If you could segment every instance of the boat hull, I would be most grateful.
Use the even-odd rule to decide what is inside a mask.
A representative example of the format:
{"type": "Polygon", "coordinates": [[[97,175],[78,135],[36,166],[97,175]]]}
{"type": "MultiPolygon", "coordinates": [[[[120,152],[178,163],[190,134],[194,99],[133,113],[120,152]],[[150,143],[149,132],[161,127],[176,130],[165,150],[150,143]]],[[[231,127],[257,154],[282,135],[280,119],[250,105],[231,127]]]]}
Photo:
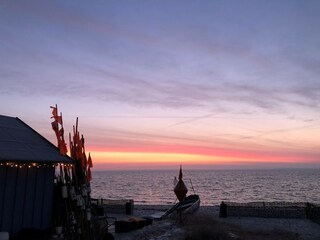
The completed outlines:
{"type": "Polygon", "coordinates": [[[180,205],[180,207],[176,210],[186,213],[192,213],[198,210],[200,206],[200,197],[198,195],[195,194],[187,196],[184,200],[180,205]]]}
{"type": "Polygon", "coordinates": [[[194,194],[186,197],[182,203],[178,203],[176,204],[164,214],[161,218],[165,218],[165,217],[169,216],[174,213],[184,213],[189,214],[193,213],[199,209],[200,205],[200,198],[198,195],[194,194]]]}

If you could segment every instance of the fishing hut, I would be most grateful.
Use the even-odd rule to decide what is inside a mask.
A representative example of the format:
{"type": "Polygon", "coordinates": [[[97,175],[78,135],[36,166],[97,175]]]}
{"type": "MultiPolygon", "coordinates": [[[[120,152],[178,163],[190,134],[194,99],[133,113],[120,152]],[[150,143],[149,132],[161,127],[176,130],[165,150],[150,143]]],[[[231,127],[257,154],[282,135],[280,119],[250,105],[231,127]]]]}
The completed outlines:
{"type": "Polygon", "coordinates": [[[7,232],[13,236],[23,229],[39,229],[44,230],[52,227],[52,219],[54,199],[54,190],[55,166],[58,164],[72,165],[74,161],[67,156],[61,155],[58,148],[18,118],[5,116],[0,115],[0,232],[7,232]]]}

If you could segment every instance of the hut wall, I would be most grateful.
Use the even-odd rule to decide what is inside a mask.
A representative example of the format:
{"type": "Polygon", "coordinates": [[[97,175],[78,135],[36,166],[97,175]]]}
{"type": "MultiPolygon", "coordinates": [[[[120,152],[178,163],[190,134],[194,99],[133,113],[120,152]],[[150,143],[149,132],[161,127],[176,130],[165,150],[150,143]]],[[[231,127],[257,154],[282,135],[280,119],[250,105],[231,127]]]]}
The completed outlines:
{"type": "Polygon", "coordinates": [[[38,167],[40,168],[33,167],[29,168],[27,167],[20,168],[14,167],[0,166],[0,231],[6,231],[13,235],[17,234],[21,229],[26,228],[46,229],[51,226],[53,197],[54,177],[54,167],[38,167]]]}

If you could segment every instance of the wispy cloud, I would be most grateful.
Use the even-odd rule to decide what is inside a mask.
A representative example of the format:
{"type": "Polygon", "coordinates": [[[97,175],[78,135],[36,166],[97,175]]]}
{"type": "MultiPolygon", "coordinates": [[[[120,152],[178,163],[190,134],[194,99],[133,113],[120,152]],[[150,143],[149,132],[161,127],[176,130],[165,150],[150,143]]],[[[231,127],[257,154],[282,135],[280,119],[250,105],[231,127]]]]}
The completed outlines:
{"type": "Polygon", "coordinates": [[[315,23],[319,22],[318,3],[299,4],[290,2],[280,3],[276,2],[243,4],[239,3],[206,2],[199,4],[189,1],[182,5],[175,1],[168,3],[142,1],[134,4],[118,2],[85,3],[58,1],[47,3],[40,1],[16,2],[2,2],[0,10],[0,97],[3,103],[1,110],[11,108],[14,114],[23,112],[31,119],[29,109],[60,101],[67,105],[74,116],[81,115],[88,121],[90,144],[98,150],[123,151],[172,152],[220,156],[258,158],[294,158],[317,159],[316,141],[308,133],[317,131],[320,108],[320,87],[318,77],[320,73],[319,47],[320,33],[315,23]],[[5,105],[8,98],[10,106],[5,105]],[[79,109],[82,113],[73,113],[79,109]],[[24,100],[29,103],[24,107],[24,100]],[[84,104],[87,109],[80,109],[84,104]]]}
{"type": "MultiPolygon", "coordinates": [[[[304,107],[318,111],[320,99],[318,92],[319,87],[315,77],[318,73],[319,59],[293,52],[291,48],[280,51],[282,42],[279,46],[269,39],[266,43],[271,44],[270,52],[275,52],[275,56],[266,51],[260,51],[248,37],[260,33],[258,26],[253,25],[253,30],[238,31],[239,38],[234,38],[232,31],[238,24],[228,24],[229,30],[222,29],[218,23],[202,26],[209,31],[202,36],[194,25],[190,31],[177,31],[184,17],[175,25],[165,27],[164,33],[172,33],[171,37],[159,37],[150,26],[146,25],[146,31],[141,28],[132,28],[115,19],[102,16],[99,18],[80,9],[54,4],[49,5],[38,2],[21,4],[5,4],[9,10],[19,12],[22,18],[32,15],[34,19],[44,19],[56,35],[55,39],[46,39],[48,46],[42,46],[41,41],[37,49],[31,42],[42,32],[46,32],[42,25],[31,21],[26,23],[37,36],[25,35],[27,39],[20,39],[18,33],[2,26],[5,32],[6,44],[12,41],[7,61],[3,62],[0,74],[6,87],[0,89],[1,93],[6,94],[12,93],[43,96],[56,95],[67,98],[74,98],[85,88],[87,93],[85,98],[105,102],[119,102],[136,106],[161,107],[177,109],[192,107],[207,108],[219,104],[242,104],[243,112],[247,106],[265,111],[286,112],[286,105],[304,107]],[[55,41],[60,44],[59,52],[47,47],[55,41]],[[286,69],[290,64],[301,67],[301,71],[286,69]],[[74,28],[71,37],[64,33],[74,28]],[[97,55],[92,57],[91,50],[97,55]],[[167,67],[174,62],[172,68],[167,67]],[[305,75],[310,80],[304,80],[305,75]],[[74,43],[78,47],[71,47],[74,43]],[[153,61],[158,63],[152,66],[153,61]]],[[[24,25],[15,21],[13,25],[22,30],[24,25]]],[[[206,21],[199,21],[195,26],[200,26],[206,21]]],[[[7,14],[5,18],[9,23],[10,18],[7,14]]],[[[257,45],[262,45],[261,38],[257,45]]]]}
{"type": "Polygon", "coordinates": [[[132,105],[143,106],[157,106],[171,108],[184,108],[193,107],[206,108],[218,104],[228,103],[235,104],[239,103],[259,109],[277,112],[286,111],[286,105],[306,107],[315,110],[320,109],[320,95],[318,86],[292,86],[284,87],[262,86],[255,84],[250,85],[246,84],[228,83],[202,84],[182,82],[157,82],[97,67],[93,67],[86,65],[73,63],[74,67],[80,69],[75,75],[75,77],[80,76],[91,80],[85,81],[69,80],[73,75],[63,76],[63,79],[54,79],[54,76],[49,77],[51,81],[41,81],[47,76],[40,73],[29,73],[23,70],[17,69],[6,70],[1,72],[1,77],[6,79],[5,87],[1,88],[0,93],[5,94],[15,93],[26,95],[37,95],[41,96],[54,95],[67,98],[72,98],[77,96],[85,89],[86,93],[84,97],[93,100],[98,100],[102,102],[120,102],[132,105]]]}

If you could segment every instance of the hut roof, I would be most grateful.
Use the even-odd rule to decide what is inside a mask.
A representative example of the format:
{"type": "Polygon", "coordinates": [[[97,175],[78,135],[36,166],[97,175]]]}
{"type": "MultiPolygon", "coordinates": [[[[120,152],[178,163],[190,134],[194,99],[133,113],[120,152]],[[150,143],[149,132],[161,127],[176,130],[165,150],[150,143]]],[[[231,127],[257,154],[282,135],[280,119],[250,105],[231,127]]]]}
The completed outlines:
{"type": "Polygon", "coordinates": [[[61,155],[58,148],[45,138],[21,120],[17,118],[0,115],[0,162],[17,162],[21,163],[28,162],[40,163],[38,162],[57,163],[73,163],[73,161],[70,157],[61,155]]]}

